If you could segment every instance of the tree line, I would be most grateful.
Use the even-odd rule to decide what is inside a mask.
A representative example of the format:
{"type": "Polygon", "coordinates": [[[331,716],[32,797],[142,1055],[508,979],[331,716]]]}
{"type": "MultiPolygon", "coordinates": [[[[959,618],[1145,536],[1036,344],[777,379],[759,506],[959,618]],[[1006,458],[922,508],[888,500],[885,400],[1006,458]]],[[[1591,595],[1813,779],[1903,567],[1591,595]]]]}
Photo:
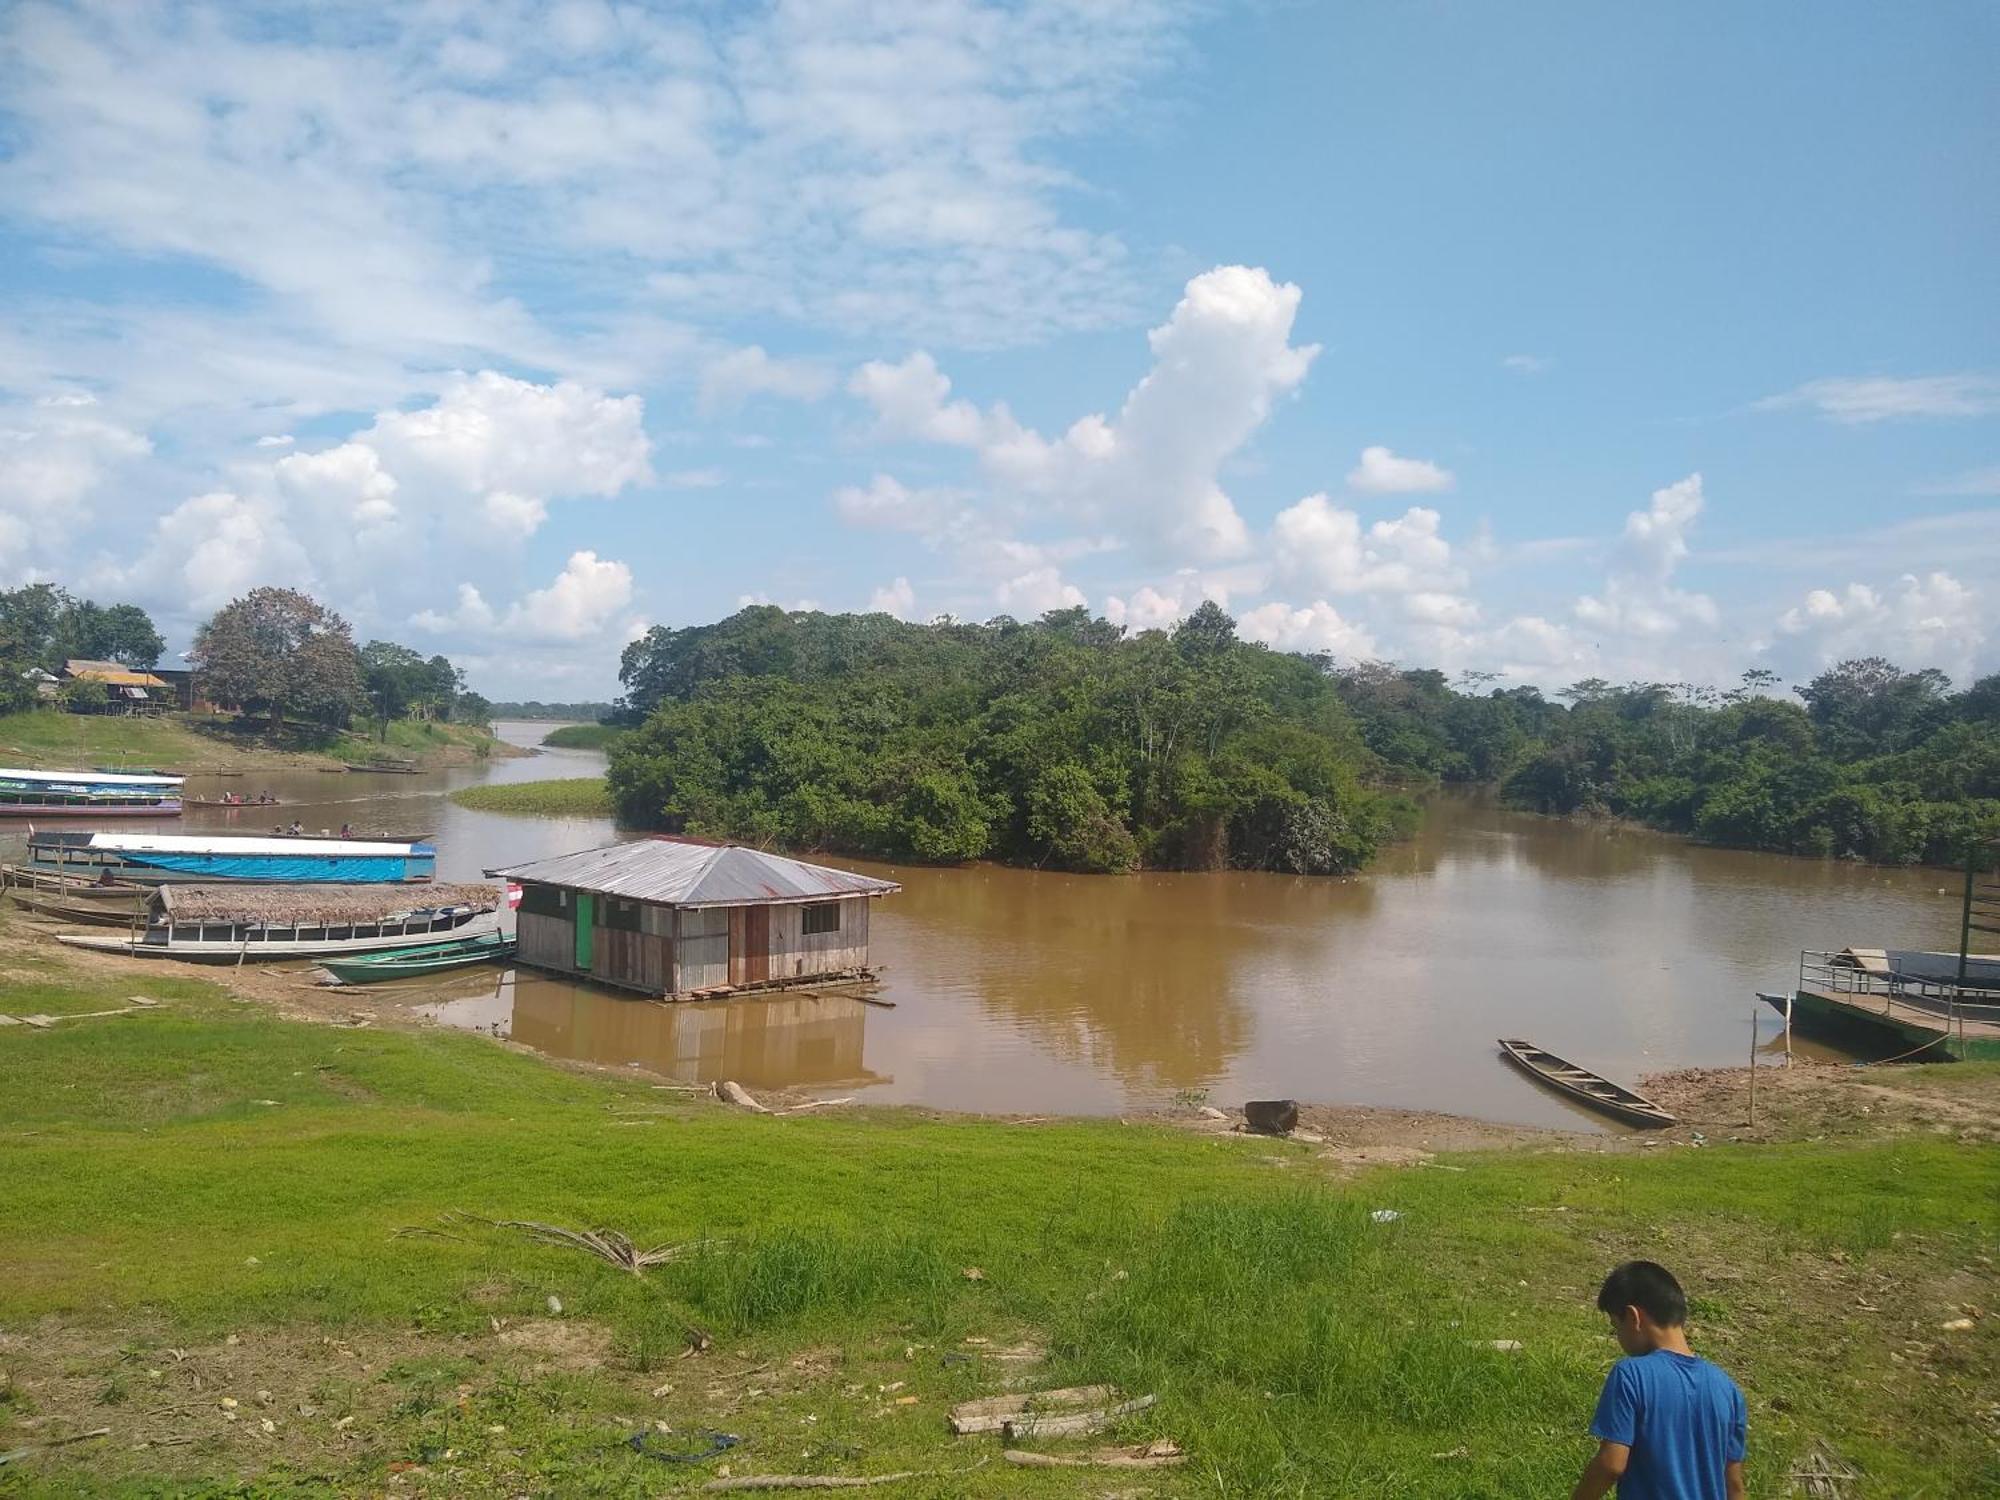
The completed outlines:
{"type": "Polygon", "coordinates": [[[625,650],[610,785],[622,817],[639,825],[925,862],[989,857],[1073,870],[1248,867],[1325,874],[1360,868],[1384,840],[1414,825],[1414,794],[1443,782],[1494,786],[1507,804],[1545,814],[1623,817],[1718,844],[1885,863],[1956,863],[1970,838],[2000,833],[2000,674],[1955,693],[1944,674],[1869,658],[1838,663],[1785,696],[1776,675],[1759,668],[1726,692],[1685,684],[1583,680],[1552,696],[1491,677],[1279,653],[1238,640],[1227,613],[1208,603],[1171,632],[1128,633],[1077,608],[1022,622],[907,624],[882,615],[832,616],[753,606],[714,625],[653,629],[625,650]]]}
{"type": "Polygon", "coordinates": [[[1371,782],[1378,769],[1323,664],[1239,641],[1230,618],[1211,603],[1173,630],[1131,636],[1080,609],[1053,612],[1034,622],[905,624],[886,615],[834,616],[752,606],[715,625],[651,631],[624,651],[620,719],[632,728],[610,748],[610,788],[627,821],[781,845],[932,862],[993,858],[1076,871],[1248,867],[1327,875],[1361,868],[1382,842],[1413,825],[1414,803],[1371,782]]]}
{"type": "MultiPolygon", "coordinates": [[[[328,729],[346,729],[359,717],[374,717],[381,725],[405,717],[476,724],[490,723],[493,705],[466,686],[464,673],[443,655],[425,655],[399,643],[374,639],[357,648],[347,620],[298,590],[264,587],[231,602],[200,625],[186,659],[195,673],[197,690],[208,701],[268,719],[275,730],[289,718],[328,729]]],[[[101,606],[47,582],[0,593],[0,713],[37,707],[36,671],[56,675],[73,658],[114,661],[136,669],[154,669],[166,645],[146,612],[131,603],[101,606]]]]}

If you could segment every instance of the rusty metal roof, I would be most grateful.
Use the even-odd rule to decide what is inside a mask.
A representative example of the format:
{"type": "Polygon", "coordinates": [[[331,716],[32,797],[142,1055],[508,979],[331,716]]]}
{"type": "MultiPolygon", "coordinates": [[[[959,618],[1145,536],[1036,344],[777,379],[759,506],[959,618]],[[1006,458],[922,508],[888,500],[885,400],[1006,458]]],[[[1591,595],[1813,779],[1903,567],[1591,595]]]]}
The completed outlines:
{"type": "Polygon", "coordinates": [[[680,907],[793,904],[850,896],[884,895],[901,889],[896,883],[747,848],[671,838],[647,838],[487,871],[489,877],[504,877],[680,907]]]}

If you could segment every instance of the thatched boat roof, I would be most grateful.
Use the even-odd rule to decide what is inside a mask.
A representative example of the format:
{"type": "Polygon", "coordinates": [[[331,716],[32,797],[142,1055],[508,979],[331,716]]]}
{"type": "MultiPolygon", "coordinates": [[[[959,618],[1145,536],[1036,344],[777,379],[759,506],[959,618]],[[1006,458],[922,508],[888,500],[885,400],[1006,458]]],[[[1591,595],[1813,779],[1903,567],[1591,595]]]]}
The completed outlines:
{"type": "Polygon", "coordinates": [[[372,884],[303,886],[167,884],[158,888],[155,910],[176,921],[284,926],[371,923],[426,912],[460,909],[482,912],[496,910],[504,899],[501,887],[481,884],[432,884],[415,887],[372,884]]]}

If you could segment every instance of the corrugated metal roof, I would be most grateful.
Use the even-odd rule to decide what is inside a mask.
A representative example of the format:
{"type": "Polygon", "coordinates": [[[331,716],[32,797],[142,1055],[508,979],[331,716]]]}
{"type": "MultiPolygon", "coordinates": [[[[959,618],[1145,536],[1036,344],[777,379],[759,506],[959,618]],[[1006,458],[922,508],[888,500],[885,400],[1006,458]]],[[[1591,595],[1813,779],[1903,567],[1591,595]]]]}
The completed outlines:
{"type": "Polygon", "coordinates": [[[889,894],[901,888],[896,883],[733,845],[716,845],[670,838],[649,838],[487,871],[488,876],[531,881],[596,893],[683,907],[779,904],[815,901],[845,896],[889,894]]]}
{"type": "Polygon", "coordinates": [[[70,659],[64,668],[73,678],[112,685],[142,687],[167,687],[166,683],[148,671],[136,670],[115,662],[81,659],[70,659]]]}

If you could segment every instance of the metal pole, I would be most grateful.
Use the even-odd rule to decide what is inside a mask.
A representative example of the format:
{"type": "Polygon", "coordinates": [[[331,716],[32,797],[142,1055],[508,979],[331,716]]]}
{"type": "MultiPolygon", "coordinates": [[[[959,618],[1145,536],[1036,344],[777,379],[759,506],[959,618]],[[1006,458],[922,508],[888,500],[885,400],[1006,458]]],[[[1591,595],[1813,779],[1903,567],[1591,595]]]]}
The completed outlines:
{"type": "Polygon", "coordinates": [[[1960,952],[1957,973],[1957,985],[1962,991],[1966,982],[1968,970],[1968,960],[1978,843],[1977,838],[1970,838],[1967,847],[1963,894],[1960,952]]]}

